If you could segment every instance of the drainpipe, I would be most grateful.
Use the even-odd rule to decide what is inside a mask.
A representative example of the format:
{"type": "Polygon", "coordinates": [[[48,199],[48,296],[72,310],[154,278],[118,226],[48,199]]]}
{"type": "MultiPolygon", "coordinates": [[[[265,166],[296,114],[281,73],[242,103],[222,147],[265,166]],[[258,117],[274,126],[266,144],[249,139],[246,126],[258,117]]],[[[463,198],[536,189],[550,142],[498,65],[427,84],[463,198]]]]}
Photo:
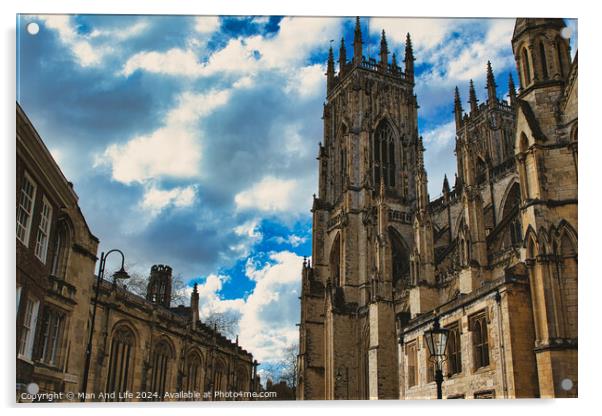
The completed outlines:
{"type": "Polygon", "coordinates": [[[495,298],[497,305],[498,310],[497,317],[497,321],[499,337],[498,341],[499,345],[501,361],[502,371],[502,377],[503,397],[508,398],[507,372],[504,341],[504,334],[502,322],[502,318],[501,295],[499,291],[496,291],[495,298]]]}

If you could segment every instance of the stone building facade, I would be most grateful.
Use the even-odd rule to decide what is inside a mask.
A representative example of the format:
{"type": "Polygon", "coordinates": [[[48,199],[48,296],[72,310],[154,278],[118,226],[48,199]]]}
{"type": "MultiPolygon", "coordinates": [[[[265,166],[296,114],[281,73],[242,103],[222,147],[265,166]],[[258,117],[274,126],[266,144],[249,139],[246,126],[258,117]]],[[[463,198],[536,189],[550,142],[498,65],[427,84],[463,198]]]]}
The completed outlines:
{"type": "MultiPolygon", "coordinates": [[[[82,391],[87,345],[96,288],[95,266],[99,241],[91,232],[79,207],[77,196],[21,107],[17,103],[16,245],[16,401],[36,401],[26,393],[39,392],[39,401],[44,401],[44,394],[73,393],[76,401],[82,391]]],[[[198,319],[199,297],[195,287],[191,296],[191,306],[170,307],[172,272],[169,266],[156,265],[151,270],[146,298],[138,296],[113,282],[103,281],[100,287],[87,388],[88,400],[104,401],[119,400],[246,400],[249,396],[228,396],[227,392],[249,392],[258,390],[257,364],[250,353],[198,319]],[[200,393],[191,396],[188,392],[200,393]]],[[[64,397],[53,396],[54,401],[69,399],[64,397]]]]}
{"type": "Polygon", "coordinates": [[[78,392],[81,381],[81,372],[84,366],[85,333],[88,324],[92,287],[98,240],[91,232],[78,206],[78,198],[70,182],[66,179],[21,107],[17,103],[16,162],[16,323],[16,383],[17,399],[29,383],[36,383],[42,392],[78,392]]]}
{"type": "Polygon", "coordinates": [[[494,73],[489,62],[486,66],[487,98],[480,104],[471,81],[468,110],[465,114],[457,88],[454,96],[457,172],[453,188],[445,177],[441,198],[429,200],[422,139],[418,133],[412,41],[407,37],[403,71],[394,55],[389,63],[387,42],[383,31],[379,62],[363,57],[360,19],[356,23],[352,60],[348,62],[343,41],[339,54],[339,72],[335,73],[334,55],[331,48],[327,68],[327,98],[324,107],[324,140],[319,149],[319,191],[313,202],[313,249],[311,261],[303,263],[297,399],[408,399],[436,397],[434,370],[423,335],[436,318],[451,331],[444,371],[443,396],[451,398],[577,397],[577,57],[571,61],[568,39],[562,37],[563,19],[517,19],[511,41],[521,81],[518,94],[510,77],[508,102],[498,98],[494,73]]]}
{"type": "Polygon", "coordinates": [[[106,397],[104,401],[122,401],[127,391],[135,395],[124,400],[132,401],[221,400],[248,400],[252,397],[231,397],[229,392],[246,392],[257,391],[256,372],[257,365],[251,354],[238,345],[238,340],[233,342],[224,337],[214,328],[208,326],[199,320],[199,295],[195,284],[191,297],[190,307],[182,306],[170,307],[171,297],[172,269],[165,265],[156,265],[151,268],[146,298],[133,294],[117,284],[107,281],[102,282],[98,305],[88,392],[96,398],[103,392],[115,393],[115,397],[106,397]]]}

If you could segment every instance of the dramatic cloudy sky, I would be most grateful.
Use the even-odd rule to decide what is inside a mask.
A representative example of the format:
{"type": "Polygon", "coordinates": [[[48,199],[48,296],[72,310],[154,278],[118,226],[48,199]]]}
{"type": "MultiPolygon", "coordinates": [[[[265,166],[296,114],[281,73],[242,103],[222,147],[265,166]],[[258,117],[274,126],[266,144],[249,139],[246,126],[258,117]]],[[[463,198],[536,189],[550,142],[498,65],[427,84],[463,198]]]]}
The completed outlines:
{"type": "MultiPolygon", "coordinates": [[[[311,196],[316,190],[317,168],[315,157],[322,136],[321,115],[325,92],[325,63],[330,40],[335,40],[335,51],[342,36],[352,45],[354,18],[229,17],[48,15],[21,17],[18,29],[18,99],[80,197],[80,204],[92,231],[101,239],[101,249],[122,248],[131,269],[145,274],[153,263],[167,263],[190,284],[199,282],[202,318],[214,312],[230,312],[239,317],[240,342],[263,362],[276,361],[288,345],[296,342],[299,313],[300,273],[303,256],[311,255],[311,196]],[[35,20],[41,29],[35,37],[27,33],[26,25],[35,20]]],[[[496,75],[499,97],[506,97],[509,72],[515,71],[510,42],[514,21],[510,19],[477,20],[368,18],[362,19],[365,55],[377,57],[380,31],[385,28],[391,50],[402,60],[406,33],[411,32],[415,49],[420,132],[424,136],[431,197],[439,196],[444,173],[453,179],[455,169],[452,107],[454,86],[458,85],[465,103],[469,79],[474,80],[480,100],[484,100],[485,64],[490,59],[496,75]]],[[[571,22],[573,53],[576,48],[576,20],[571,22]]]]}

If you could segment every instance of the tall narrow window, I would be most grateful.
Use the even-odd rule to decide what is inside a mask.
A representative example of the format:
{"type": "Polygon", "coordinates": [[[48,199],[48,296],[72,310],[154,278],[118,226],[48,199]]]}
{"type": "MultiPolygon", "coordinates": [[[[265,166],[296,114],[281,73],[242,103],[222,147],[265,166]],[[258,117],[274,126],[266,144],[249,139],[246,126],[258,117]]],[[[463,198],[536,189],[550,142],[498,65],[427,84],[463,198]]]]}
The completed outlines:
{"type": "Polygon", "coordinates": [[[372,154],[374,186],[378,187],[382,178],[386,186],[391,187],[395,187],[395,176],[396,172],[395,165],[395,154],[394,137],[393,132],[390,126],[387,122],[383,121],[376,130],[374,134],[372,154]]]}
{"type": "Polygon", "coordinates": [[[216,365],[213,381],[213,388],[214,392],[226,391],[225,384],[225,371],[226,373],[225,365],[220,359],[216,365]]]}
{"type": "Polygon", "coordinates": [[[337,235],[334,243],[331,249],[330,260],[330,273],[332,282],[336,287],[340,286],[344,283],[341,278],[341,267],[340,262],[341,256],[341,252],[340,235],[337,235]]]}
{"type": "Polygon", "coordinates": [[[21,187],[19,202],[17,209],[17,215],[16,234],[18,239],[27,246],[29,242],[29,237],[34,206],[36,190],[36,185],[26,173],[25,173],[21,187]]]}
{"type": "Polygon", "coordinates": [[[109,373],[107,379],[107,384],[106,388],[108,392],[124,392],[130,389],[132,377],[132,367],[135,338],[133,333],[128,329],[123,327],[116,330],[112,338],[109,365],[109,373]]]}
{"type": "Polygon", "coordinates": [[[163,400],[165,392],[166,392],[169,368],[170,360],[172,355],[169,345],[163,341],[158,344],[155,348],[152,358],[151,392],[157,393],[157,400],[163,400]]]}
{"type": "Polygon", "coordinates": [[[187,362],[186,386],[186,390],[190,392],[202,392],[202,387],[201,383],[202,379],[202,361],[198,353],[193,353],[189,355],[187,362]]]}
{"type": "Polygon", "coordinates": [[[562,302],[564,306],[564,314],[566,318],[567,327],[565,337],[576,338],[578,334],[578,282],[577,255],[576,245],[565,231],[560,240],[560,244],[556,251],[558,255],[562,302]]]}
{"type": "Polygon", "coordinates": [[[42,345],[41,358],[46,364],[55,366],[58,365],[59,352],[62,335],[64,318],[64,314],[47,307],[44,312],[42,323],[42,345]]]}
{"type": "Polygon", "coordinates": [[[39,301],[34,299],[28,298],[26,302],[20,337],[19,350],[18,352],[20,357],[31,360],[36,326],[39,307],[39,301]]]}
{"type": "Polygon", "coordinates": [[[470,325],[472,332],[472,338],[474,361],[474,368],[478,369],[489,365],[489,358],[488,335],[487,323],[485,313],[480,313],[470,318],[470,325]]]}
{"type": "Polygon", "coordinates": [[[502,221],[510,217],[508,224],[510,240],[509,245],[516,247],[522,243],[522,229],[519,212],[520,200],[520,188],[518,183],[514,183],[508,193],[502,212],[502,221]]]}
{"type": "Polygon", "coordinates": [[[449,374],[458,374],[462,372],[462,361],[461,348],[460,331],[458,323],[456,323],[448,327],[449,332],[447,349],[448,363],[448,370],[449,374]]]}
{"type": "Polygon", "coordinates": [[[247,390],[247,385],[248,377],[247,372],[244,367],[240,366],[237,370],[236,375],[236,381],[235,385],[238,391],[243,391],[247,390]]]}
{"type": "Polygon", "coordinates": [[[48,242],[51,224],[52,216],[52,208],[46,198],[43,198],[42,207],[40,214],[40,218],[38,230],[36,238],[35,253],[36,257],[42,261],[42,264],[46,262],[47,253],[48,249],[48,242]]]}
{"type": "Polygon", "coordinates": [[[523,48],[522,52],[523,68],[523,79],[525,84],[524,87],[525,89],[531,82],[531,72],[528,53],[526,48],[523,48]]]}
{"type": "Polygon", "coordinates": [[[20,302],[22,290],[22,286],[17,286],[16,293],[16,313],[18,314],[20,302]]]}
{"type": "Polygon", "coordinates": [[[546,60],[545,49],[543,42],[539,41],[539,49],[542,68],[542,71],[543,79],[548,79],[547,58],[546,60]]]}
{"type": "Polygon", "coordinates": [[[408,372],[408,378],[407,382],[409,388],[417,385],[418,375],[417,356],[417,352],[416,341],[406,345],[407,364],[408,372]]]}
{"type": "Polygon", "coordinates": [[[59,278],[66,278],[66,267],[68,259],[70,243],[71,239],[70,234],[70,229],[65,220],[58,220],[54,240],[54,245],[48,249],[53,253],[52,257],[51,272],[52,275],[59,278]]]}
{"type": "Polygon", "coordinates": [[[562,50],[563,47],[562,40],[558,39],[556,41],[556,48],[559,67],[559,70],[561,77],[564,77],[564,62],[562,50]]]}

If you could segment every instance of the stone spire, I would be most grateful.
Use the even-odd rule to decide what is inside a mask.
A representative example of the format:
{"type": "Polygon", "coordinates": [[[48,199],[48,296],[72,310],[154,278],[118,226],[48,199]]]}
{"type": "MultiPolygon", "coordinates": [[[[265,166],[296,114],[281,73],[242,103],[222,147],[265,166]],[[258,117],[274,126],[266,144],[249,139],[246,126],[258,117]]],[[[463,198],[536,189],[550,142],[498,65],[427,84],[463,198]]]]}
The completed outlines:
{"type": "Polygon", "coordinates": [[[361,63],[363,54],[362,49],[362,36],[359,15],[356,19],[356,22],[354,36],[354,56],[353,60],[355,64],[361,63]]]}
{"type": "Polygon", "coordinates": [[[462,106],[458,87],[456,85],[455,89],[454,98],[454,111],[456,126],[456,130],[459,130],[462,124],[463,109],[462,106]]]}
{"type": "Polygon", "coordinates": [[[487,64],[487,86],[486,86],[488,93],[488,99],[489,103],[495,103],[497,99],[496,86],[495,80],[492,68],[490,61],[488,61],[487,64]]]}
{"type": "Polygon", "coordinates": [[[414,61],[415,59],[413,53],[413,49],[410,35],[411,34],[407,33],[405,49],[405,71],[407,79],[413,82],[414,78],[414,61]]]}
{"type": "Polygon", "coordinates": [[[344,38],[341,38],[341,43],[339,53],[339,71],[340,75],[343,75],[345,71],[346,59],[347,61],[346,54],[346,49],[344,41],[344,38]]]}
{"type": "Polygon", "coordinates": [[[423,139],[421,135],[417,140],[416,154],[417,170],[416,185],[418,196],[418,209],[422,211],[427,209],[429,200],[427,187],[428,183],[426,170],[424,164],[424,152],[423,139]]]}
{"type": "Polygon", "coordinates": [[[386,71],[388,63],[388,47],[384,30],[382,30],[380,45],[380,64],[383,71],[386,71]]]}
{"type": "Polygon", "coordinates": [[[334,57],[332,47],[332,45],[329,49],[328,61],[327,66],[327,90],[330,91],[334,84],[334,57]]]}
{"type": "Polygon", "coordinates": [[[470,110],[471,114],[475,114],[478,110],[478,103],[474,86],[473,80],[471,78],[470,83],[469,92],[469,96],[470,110]]]}
{"type": "Polygon", "coordinates": [[[513,105],[516,103],[516,91],[515,86],[511,72],[509,75],[508,88],[508,93],[510,101],[510,104],[513,105]]]}
{"type": "Polygon", "coordinates": [[[447,176],[446,177],[446,173],[444,176],[443,185],[442,191],[444,195],[449,193],[450,192],[450,188],[447,176]]]}
{"type": "Polygon", "coordinates": [[[392,61],[391,65],[392,67],[392,71],[394,74],[398,74],[398,66],[397,62],[396,55],[394,52],[392,55],[392,61]]]}

